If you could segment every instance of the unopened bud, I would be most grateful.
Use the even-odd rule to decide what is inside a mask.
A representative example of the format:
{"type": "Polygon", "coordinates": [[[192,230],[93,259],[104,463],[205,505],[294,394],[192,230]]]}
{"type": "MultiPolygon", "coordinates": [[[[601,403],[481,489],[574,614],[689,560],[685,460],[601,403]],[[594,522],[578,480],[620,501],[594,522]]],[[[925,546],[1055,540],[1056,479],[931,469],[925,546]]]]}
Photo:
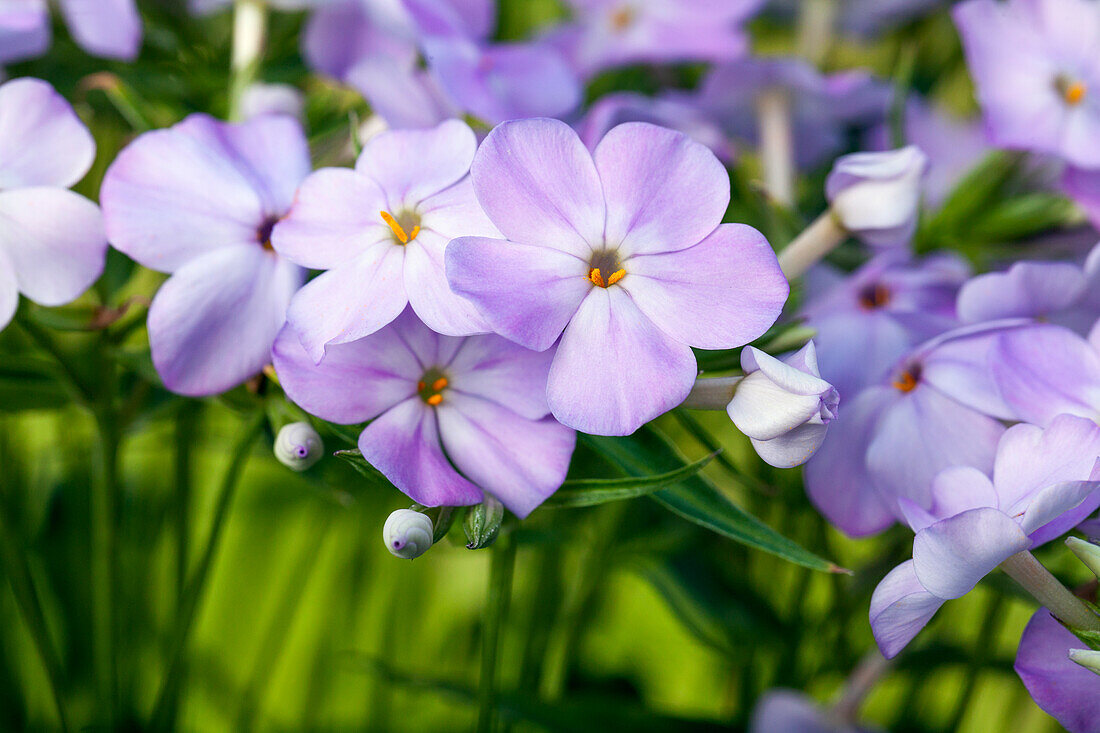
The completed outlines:
{"type": "Polygon", "coordinates": [[[397,557],[411,560],[425,553],[433,544],[434,530],[431,518],[420,512],[409,509],[399,509],[390,514],[383,527],[383,536],[387,549],[397,557]]]}
{"type": "Polygon", "coordinates": [[[1080,560],[1084,564],[1100,579],[1100,546],[1074,537],[1066,538],[1066,544],[1069,548],[1080,560]]]}
{"type": "Polygon", "coordinates": [[[1084,649],[1070,649],[1068,654],[1071,660],[1081,666],[1099,675],[1100,675],[1100,651],[1084,649]]]}
{"type": "Polygon", "coordinates": [[[904,244],[911,238],[916,226],[922,180],[928,164],[927,156],[913,145],[901,149],[883,152],[862,152],[843,156],[837,160],[826,181],[826,194],[834,214],[844,228],[867,243],[876,246],[891,246],[904,244]]]}
{"type": "Polygon", "coordinates": [[[487,495],[482,503],[467,510],[463,526],[468,542],[466,546],[470,549],[481,549],[489,546],[495,541],[500,529],[504,514],[504,507],[498,500],[491,496],[487,495]]]}
{"type": "Polygon", "coordinates": [[[274,445],[274,454],[280,462],[295,471],[303,471],[309,468],[319,461],[322,456],[324,449],[322,439],[309,423],[305,422],[288,423],[280,429],[276,437],[274,445]]]}

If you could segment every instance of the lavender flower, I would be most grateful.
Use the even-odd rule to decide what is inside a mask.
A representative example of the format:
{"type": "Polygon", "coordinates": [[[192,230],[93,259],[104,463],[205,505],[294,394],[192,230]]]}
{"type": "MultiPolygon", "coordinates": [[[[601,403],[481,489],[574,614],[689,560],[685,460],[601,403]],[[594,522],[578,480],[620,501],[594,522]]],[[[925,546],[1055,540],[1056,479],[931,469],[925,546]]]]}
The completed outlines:
{"type": "Polygon", "coordinates": [[[439,335],[420,322],[410,308],[386,328],[357,341],[331,346],[324,362],[315,365],[289,326],[282,331],[274,346],[274,366],[289,397],[308,411],[327,420],[347,424],[371,421],[358,438],[363,456],[413,500],[425,506],[459,506],[480,503],[486,491],[501,500],[512,512],[523,518],[558,488],[564,479],[575,443],[575,433],[547,416],[546,381],[553,352],[531,352],[493,334],[458,338],[439,335]]]}
{"type": "Polygon", "coordinates": [[[494,236],[498,233],[479,206],[467,174],[477,146],[473,131],[462,121],[450,120],[433,129],[390,131],[370,139],[352,170],[331,168],[316,171],[304,181],[288,214],[274,229],[272,241],[278,254],[303,267],[328,270],[303,287],[291,303],[286,317],[314,362],[320,362],[328,346],[353,341],[377,331],[398,316],[410,302],[418,316],[435,331],[450,335],[466,335],[491,330],[472,304],[450,292],[444,271],[444,251],[450,239],[465,235],[494,236]]]}
{"type": "Polygon", "coordinates": [[[287,212],[296,187],[310,170],[309,149],[299,123],[289,117],[261,116],[240,124],[226,124],[205,115],[192,115],[174,127],[142,135],[121,152],[106,174],[101,194],[109,238],[114,246],[148,268],[173,274],[155,296],[147,322],[153,362],[168,389],[187,395],[212,395],[233,387],[259,371],[269,361],[271,344],[285,321],[286,307],[304,279],[304,271],[276,253],[269,242],[275,222],[287,212]]]}
{"type": "Polygon", "coordinates": [[[526,347],[544,351],[561,339],[549,377],[547,396],[552,414],[568,426],[596,434],[627,434],[686,399],[698,371],[691,347],[718,349],[741,345],[760,335],[777,318],[789,289],[767,240],[750,226],[720,224],[729,200],[728,174],[710,151],[679,133],[643,123],[628,123],[612,129],[591,155],[568,125],[553,120],[537,119],[505,123],[492,131],[478,152],[471,170],[474,186],[484,210],[507,239],[467,237],[452,241],[447,250],[447,275],[453,290],[474,302],[495,331],[526,347]]]}
{"type": "MultiPolygon", "coordinates": [[[[59,0],[59,9],[76,43],[87,52],[96,56],[126,60],[133,60],[139,53],[142,37],[141,19],[133,0],[59,0]]],[[[0,0],[0,65],[41,55],[49,48],[51,37],[47,0],[0,0]]]]}
{"type": "Polygon", "coordinates": [[[882,152],[862,152],[843,156],[836,161],[826,181],[826,193],[833,214],[844,228],[868,244],[883,247],[908,244],[916,228],[922,179],[927,167],[927,157],[917,147],[909,146],[898,150],[882,152]]]}
{"type": "Polygon", "coordinates": [[[1093,143],[1100,132],[1100,106],[1094,93],[1100,88],[1100,61],[1095,52],[1096,39],[1100,36],[1100,10],[1090,0],[967,0],[952,9],[992,143],[998,146],[1053,153],[1080,167],[1100,167],[1100,149],[1093,143]]]}
{"type": "Polygon", "coordinates": [[[1072,661],[1069,656],[1070,649],[1082,647],[1082,641],[1063,626],[1044,608],[1040,608],[1032,617],[1023,633],[1014,666],[1016,671],[1036,703],[1072,733],[1097,733],[1100,720],[1100,676],[1072,661]]]}
{"type": "Polygon", "coordinates": [[[820,378],[813,341],[782,361],[752,347],[747,347],[742,351],[741,363],[746,376],[738,384],[726,411],[737,428],[749,438],[755,450],[766,462],[775,467],[788,468],[806,463],[825,438],[828,425],[836,416],[839,399],[836,389],[820,378]]]}
{"type": "Polygon", "coordinates": [[[915,534],[913,558],[894,569],[877,588],[871,603],[871,624],[881,650],[888,658],[897,654],[924,626],[944,601],[966,595],[984,576],[1010,557],[1062,535],[1100,505],[1100,427],[1091,421],[1070,415],[1061,415],[1045,429],[1022,423],[1009,428],[999,440],[992,476],[973,466],[960,466],[941,471],[931,485],[932,505],[926,509],[902,498],[900,506],[915,534]]]}
{"type": "Polygon", "coordinates": [[[20,292],[40,305],[59,305],[76,299],[99,277],[104,265],[107,243],[100,211],[93,202],[66,189],[81,180],[93,162],[96,143],[68,103],[46,82],[25,77],[0,85],[0,329],[9,324],[18,306],[20,292]]]}

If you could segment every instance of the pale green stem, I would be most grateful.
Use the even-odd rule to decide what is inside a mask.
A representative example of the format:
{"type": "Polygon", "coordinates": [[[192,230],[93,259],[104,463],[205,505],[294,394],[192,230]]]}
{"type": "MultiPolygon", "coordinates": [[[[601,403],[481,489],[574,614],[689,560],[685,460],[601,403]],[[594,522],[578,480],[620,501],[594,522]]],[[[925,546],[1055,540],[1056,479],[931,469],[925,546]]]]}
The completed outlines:
{"type": "Polygon", "coordinates": [[[1023,551],[1002,562],[1000,567],[1063,623],[1078,630],[1100,632],[1100,617],[1089,609],[1082,600],[1076,597],[1059,581],[1028,551],[1023,551]]]}
{"type": "Polygon", "coordinates": [[[266,38],[268,9],[265,0],[236,0],[234,7],[231,66],[231,76],[229,94],[229,112],[228,116],[231,121],[240,121],[242,117],[241,102],[245,91],[256,79],[262,59],[266,38]]]}
{"type": "Polygon", "coordinates": [[[790,96],[785,89],[775,88],[761,92],[756,101],[756,106],[761,162],[763,169],[765,187],[769,195],[784,206],[791,206],[794,201],[795,178],[794,143],[791,116],[790,96]]]}
{"type": "Polygon", "coordinates": [[[848,233],[837,220],[832,211],[828,210],[820,216],[779,253],[778,258],[781,269],[789,281],[802,275],[827,255],[847,238],[848,233]]]}
{"type": "Polygon", "coordinates": [[[724,410],[732,399],[738,383],[742,380],[742,376],[697,379],[688,396],[682,406],[689,409],[712,410],[724,410]]]}
{"type": "Polygon", "coordinates": [[[490,573],[484,617],[478,697],[479,702],[478,733],[491,733],[496,729],[497,717],[497,696],[500,644],[511,595],[516,549],[514,540],[509,529],[505,526],[492,547],[490,573]]]}

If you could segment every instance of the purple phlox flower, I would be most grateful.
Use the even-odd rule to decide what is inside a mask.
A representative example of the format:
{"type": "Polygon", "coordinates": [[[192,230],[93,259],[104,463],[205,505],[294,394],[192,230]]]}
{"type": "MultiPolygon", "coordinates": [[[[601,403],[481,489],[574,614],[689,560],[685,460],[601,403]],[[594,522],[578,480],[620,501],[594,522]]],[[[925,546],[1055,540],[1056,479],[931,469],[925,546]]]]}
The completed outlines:
{"type": "Polygon", "coordinates": [[[91,201],[67,189],[81,179],[94,162],[95,141],[66,100],[44,81],[23,77],[0,85],[0,330],[9,323],[17,308],[20,293],[40,304],[50,306],[71,302],[91,286],[102,272],[107,249],[107,240],[99,208],[91,201]]]}
{"type": "Polygon", "coordinates": [[[461,117],[464,112],[444,92],[437,77],[426,69],[419,68],[416,61],[385,54],[375,54],[362,58],[346,72],[346,81],[369,101],[372,112],[380,117],[392,129],[416,128],[432,128],[449,119],[461,117]]]}
{"type": "Polygon", "coordinates": [[[825,265],[811,270],[807,283],[809,292],[801,314],[816,332],[815,340],[822,376],[849,400],[865,387],[881,382],[899,359],[917,345],[956,326],[955,301],[958,289],[969,274],[969,266],[955,255],[938,255],[911,262],[899,253],[882,253],[850,275],[841,278],[825,265]]]}
{"type": "Polygon", "coordinates": [[[1083,266],[1067,262],[1024,261],[1015,263],[1006,271],[988,273],[974,277],[960,288],[957,304],[958,317],[962,323],[973,323],[1004,318],[1032,318],[1065,326],[1081,334],[1087,334],[1100,315],[1100,246],[1096,246],[1089,254],[1083,266]]]}
{"type": "Polygon", "coordinates": [[[574,12],[575,21],[551,30],[548,37],[566,53],[579,73],[586,77],[606,68],[638,63],[662,63],[704,61],[727,61],[742,57],[748,52],[748,37],[741,25],[759,10],[765,0],[567,0],[574,12]]]}
{"type": "Polygon", "coordinates": [[[1045,426],[1059,414],[1069,413],[1100,422],[1100,356],[1097,352],[1097,345],[1100,341],[1100,329],[1094,327],[1087,340],[1062,326],[1050,324],[1036,324],[1026,329],[1004,333],[997,339],[991,361],[993,377],[1012,418],[1045,426]]]}
{"type": "Polygon", "coordinates": [[[603,97],[593,104],[583,119],[576,127],[582,140],[590,150],[594,150],[599,141],[615,126],[628,122],[647,122],[680,131],[711,149],[719,159],[728,164],[732,163],[736,154],[735,148],[722,129],[699,108],[692,94],[674,91],[670,91],[656,97],[651,97],[629,92],[614,93],[603,97]]]}
{"type": "Polygon", "coordinates": [[[330,345],[354,341],[376,331],[397,317],[410,302],[417,315],[435,331],[454,336],[490,331],[474,305],[451,292],[444,269],[444,251],[452,238],[463,236],[500,236],[479,205],[467,173],[478,145],[473,131],[462,121],[450,120],[431,130],[386,131],[369,140],[353,169],[326,167],[304,180],[286,217],[275,226],[271,242],[281,257],[307,268],[327,270],[303,287],[290,304],[286,319],[313,360],[319,363],[330,345]]]}
{"type": "Polygon", "coordinates": [[[1063,192],[1071,198],[1080,206],[1094,227],[1100,227],[1100,168],[1084,168],[1067,165],[1062,173],[1060,186],[1063,192]]]}
{"type": "Polygon", "coordinates": [[[225,391],[260,371],[269,360],[271,344],[285,321],[286,307],[304,279],[304,271],[275,252],[269,240],[276,221],[288,211],[297,186],[310,170],[309,147],[299,123],[290,117],[270,115],[231,125],[197,113],[168,129],[143,134],[121,152],[104,177],[101,196],[109,239],[115,247],[146,267],[172,275],[154,297],[149,313],[148,328],[153,362],[167,388],[185,395],[209,395],[225,391]]]}
{"type": "Polygon", "coordinates": [[[720,349],[742,345],[762,334],[778,317],[789,291],[770,245],[759,232],[742,224],[721,224],[729,199],[728,172],[709,150],[680,133],[644,123],[628,123],[612,129],[591,154],[571,128],[557,120],[535,119],[505,123],[493,130],[478,151],[471,172],[479,202],[506,239],[467,237],[451,242],[447,250],[447,273],[452,289],[474,302],[494,331],[529,348],[544,351],[560,339],[547,385],[550,411],[566,425],[594,434],[629,434],[644,423],[683,402],[694,383],[698,368],[691,348],[720,349]]]}
{"type": "Polygon", "coordinates": [[[749,733],[872,733],[877,730],[856,725],[841,720],[827,709],[805,694],[797,691],[776,688],[763,695],[754,709],[749,727],[749,733]]]}
{"type": "Polygon", "coordinates": [[[845,155],[837,159],[826,180],[826,194],[832,213],[845,229],[869,245],[880,247],[904,246],[909,243],[916,229],[923,175],[927,168],[928,157],[917,147],[911,145],[897,150],[878,152],[862,152],[845,155]]]}
{"type": "MultiPolygon", "coordinates": [[[[83,50],[95,56],[125,60],[133,60],[139,53],[143,34],[140,15],[133,0],[59,0],[59,10],[74,40],[83,50]]],[[[8,63],[38,56],[48,51],[51,40],[51,31],[46,0],[0,0],[0,63],[8,63]]]]}
{"type": "Polygon", "coordinates": [[[987,470],[961,464],[938,473],[931,485],[932,506],[923,508],[902,498],[901,507],[915,533],[913,559],[898,566],[880,583],[872,598],[870,612],[872,630],[883,654],[893,658],[922,629],[945,601],[966,595],[981,579],[1009,557],[1042,544],[1066,532],[1100,505],[1100,427],[1090,420],[1062,414],[1045,429],[1029,424],[1017,424],[1005,431],[998,444],[991,479],[987,470]]]}
{"type": "Polygon", "coordinates": [[[482,43],[458,36],[427,37],[423,43],[424,54],[430,71],[438,81],[440,87],[455,105],[489,124],[494,124],[510,119],[545,116],[560,116],[573,110],[583,100],[580,82],[558,51],[543,41],[491,44],[482,43]]]}
{"type": "Polygon", "coordinates": [[[548,416],[545,387],[553,351],[532,352],[493,334],[458,338],[439,335],[420,322],[410,308],[382,330],[356,341],[332,346],[324,362],[315,364],[289,326],[282,331],[274,346],[274,364],[287,395],[308,412],[343,425],[371,421],[357,441],[363,456],[411,499],[426,506],[476,504],[489,492],[519,517],[525,517],[563,483],[575,442],[575,433],[548,416]]]}
{"type": "MultiPolygon", "coordinates": [[[[983,159],[989,150],[980,121],[957,118],[916,96],[911,96],[907,102],[904,120],[905,139],[927,154],[928,164],[922,188],[925,204],[936,208],[947,198],[961,178],[983,159]]],[[[869,135],[868,147],[873,150],[885,150],[889,148],[889,127],[884,124],[873,129],[869,135]]]]}
{"type": "Polygon", "coordinates": [[[756,145],[758,141],[757,101],[761,94],[774,90],[786,91],[790,103],[795,159],[800,168],[811,168],[824,163],[846,147],[848,130],[878,124],[884,119],[890,98],[890,86],[875,79],[867,72],[858,70],[823,75],[806,62],[797,58],[751,57],[716,67],[703,79],[698,98],[699,107],[720,125],[732,139],[756,145]]]}
{"type": "Polygon", "coordinates": [[[1041,608],[1032,616],[1023,633],[1015,662],[1015,670],[1036,703],[1072,733],[1100,733],[1100,676],[1068,659],[1069,650],[1083,648],[1083,642],[1056,620],[1047,609],[1041,608]]]}
{"type": "Polygon", "coordinates": [[[1082,167],[1100,167],[1100,151],[1094,143],[1100,132],[1100,59],[1095,52],[1100,38],[1100,9],[1091,0],[968,0],[955,6],[952,12],[962,38],[965,54],[983,112],[988,136],[993,145],[1055,154],[1082,167]]]}
{"type": "Polygon", "coordinates": [[[781,361],[751,346],[742,350],[741,363],[746,376],[737,385],[733,398],[727,407],[727,412],[737,428],[750,439],[755,450],[765,462],[775,467],[788,468],[806,463],[824,440],[829,423],[836,417],[839,400],[838,391],[820,377],[814,345],[811,340],[801,349],[781,361]]]}
{"type": "Polygon", "coordinates": [[[806,465],[804,476],[808,496],[822,514],[845,533],[856,537],[877,533],[904,517],[898,502],[903,498],[925,509],[933,504],[930,489],[934,476],[947,467],[962,465],[991,471],[998,441],[1005,430],[999,419],[1009,410],[1001,400],[990,371],[990,355],[1001,333],[1028,325],[1018,319],[958,329],[927,342],[901,360],[881,385],[871,386],[846,399],[842,418],[834,421],[821,447],[806,465]]]}

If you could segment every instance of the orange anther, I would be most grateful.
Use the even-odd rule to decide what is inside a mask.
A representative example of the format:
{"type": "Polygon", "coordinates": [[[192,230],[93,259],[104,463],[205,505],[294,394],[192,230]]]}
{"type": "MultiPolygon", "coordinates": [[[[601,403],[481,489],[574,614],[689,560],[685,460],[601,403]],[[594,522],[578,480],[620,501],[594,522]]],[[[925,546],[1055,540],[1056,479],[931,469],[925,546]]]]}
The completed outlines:
{"type": "MultiPolygon", "coordinates": [[[[388,211],[381,211],[380,215],[383,220],[390,228],[401,244],[407,244],[410,239],[404,230],[394,217],[388,211]]],[[[417,233],[420,228],[417,228],[417,233]]]]}
{"type": "Polygon", "coordinates": [[[417,390],[420,391],[424,391],[426,388],[426,383],[423,381],[418,381],[417,386],[417,390]]]}
{"type": "Polygon", "coordinates": [[[606,287],[599,268],[592,268],[588,275],[588,279],[594,284],[600,287],[606,287]]]}
{"type": "Polygon", "coordinates": [[[440,394],[434,394],[426,399],[427,404],[433,406],[437,406],[442,403],[444,397],[440,394]]]}
{"type": "Polygon", "coordinates": [[[1087,89],[1085,82],[1076,81],[1066,86],[1064,93],[1064,98],[1067,104],[1073,106],[1079,104],[1085,96],[1087,89]]]}
{"type": "Polygon", "coordinates": [[[415,240],[417,236],[421,229],[419,225],[415,225],[412,230],[408,237],[409,241],[415,240]]]}
{"type": "Polygon", "coordinates": [[[911,372],[906,371],[892,382],[892,386],[902,392],[907,393],[916,388],[917,384],[917,379],[911,372]]]}
{"type": "Polygon", "coordinates": [[[448,380],[444,377],[440,377],[439,379],[435,380],[431,386],[432,390],[436,392],[440,392],[441,391],[448,386],[448,380]]]}
{"type": "Polygon", "coordinates": [[[622,279],[626,275],[625,269],[620,269],[615,272],[611,274],[607,281],[607,286],[609,287],[613,285],[622,279]]]}

